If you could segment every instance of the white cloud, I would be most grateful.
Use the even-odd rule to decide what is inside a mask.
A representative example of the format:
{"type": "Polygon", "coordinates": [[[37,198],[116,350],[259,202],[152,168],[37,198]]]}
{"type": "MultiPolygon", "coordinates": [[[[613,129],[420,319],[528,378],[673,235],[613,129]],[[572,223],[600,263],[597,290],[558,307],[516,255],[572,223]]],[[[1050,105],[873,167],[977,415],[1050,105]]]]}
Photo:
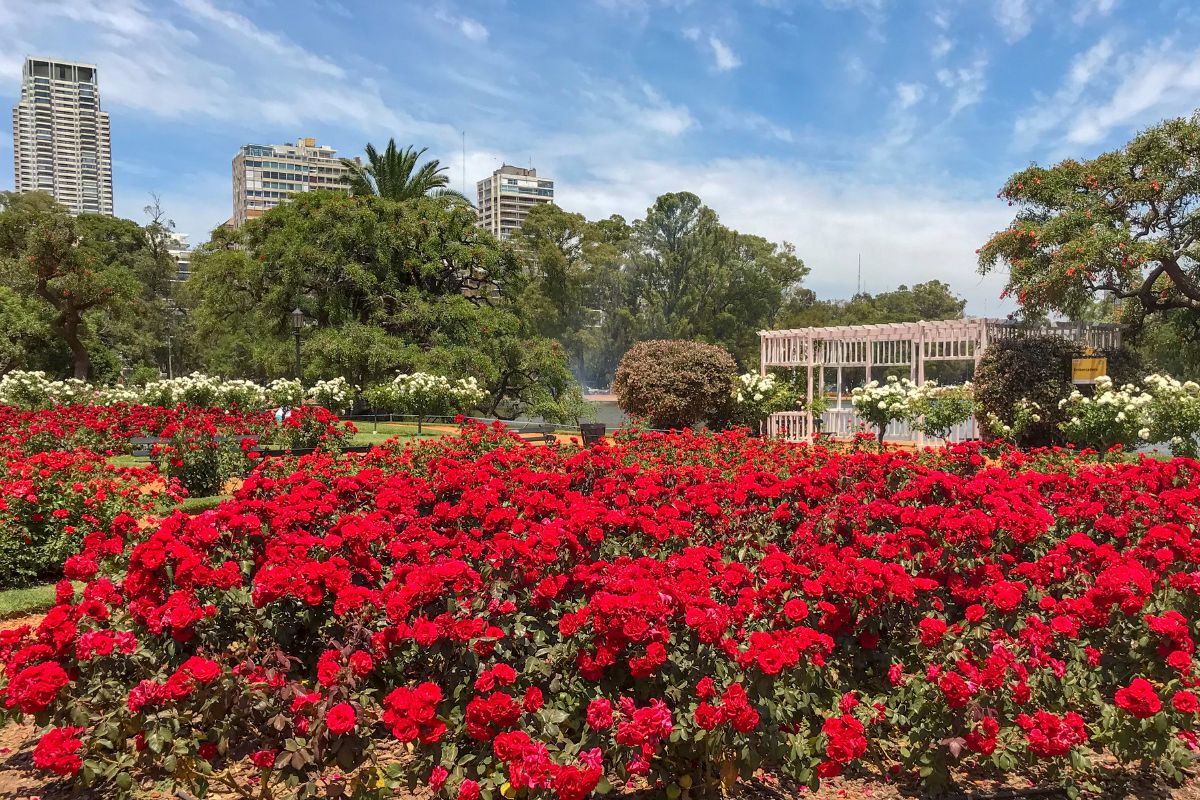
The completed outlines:
{"type": "Polygon", "coordinates": [[[968,313],[1001,315],[1012,308],[998,300],[1005,279],[997,275],[981,278],[976,272],[975,249],[1011,219],[1011,209],[992,199],[963,201],[920,185],[894,186],[855,176],[814,174],[798,162],[768,159],[720,159],[696,162],[613,159],[598,163],[588,178],[559,182],[558,192],[570,209],[594,218],[620,213],[631,219],[641,217],[659,193],[684,189],[694,192],[718,212],[723,222],[738,230],[792,243],[812,271],[805,283],[823,297],[849,297],[855,290],[854,258],[862,252],[864,285],[872,292],[931,279],[943,280],[969,300],[968,313]]]}
{"type": "Polygon", "coordinates": [[[943,35],[938,37],[935,41],[931,49],[931,55],[935,60],[939,60],[945,57],[954,47],[954,41],[947,36],[943,35]]]}
{"type": "Polygon", "coordinates": [[[476,42],[482,42],[487,40],[489,36],[489,31],[484,25],[473,19],[464,16],[459,22],[459,27],[462,33],[469,39],[476,42]]]}
{"type": "Polygon", "coordinates": [[[629,126],[672,137],[678,136],[698,125],[686,105],[670,103],[648,84],[640,86],[643,99],[631,99],[619,90],[609,92],[597,98],[597,102],[609,108],[596,108],[596,113],[601,116],[601,123],[606,125],[612,122],[613,107],[620,112],[619,123],[622,130],[628,130],[629,126]]]}
{"type": "Polygon", "coordinates": [[[382,129],[425,139],[446,137],[453,129],[417,120],[385,103],[376,84],[277,34],[263,30],[241,15],[219,9],[207,0],[178,0],[185,15],[175,23],[158,9],[137,0],[112,0],[99,7],[66,0],[41,2],[36,27],[25,20],[0,17],[0,41],[16,41],[25,33],[51,42],[68,41],[72,49],[100,65],[101,101],[110,110],[128,109],[165,119],[232,121],[259,120],[284,128],[299,128],[315,122],[331,123],[367,131],[382,129]]]}
{"type": "Polygon", "coordinates": [[[683,29],[682,34],[685,39],[697,43],[702,49],[707,49],[713,58],[713,67],[720,72],[730,71],[740,66],[742,62],[735,52],[724,42],[714,34],[704,34],[699,28],[693,27],[683,29]]]}
{"type": "Polygon", "coordinates": [[[969,65],[955,69],[944,68],[937,71],[936,78],[941,85],[952,92],[951,115],[955,115],[964,109],[979,102],[982,98],[987,84],[986,77],[987,59],[981,56],[969,65]]]}
{"type": "Polygon", "coordinates": [[[1114,128],[1151,124],[1166,116],[1174,116],[1189,112],[1200,105],[1200,57],[1191,48],[1177,49],[1166,43],[1157,47],[1147,47],[1139,54],[1120,61],[1116,73],[1120,75],[1110,96],[1098,104],[1083,108],[1074,116],[1066,134],[1066,142],[1070,145],[1092,145],[1105,139],[1114,128]]]}
{"type": "Polygon", "coordinates": [[[1001,28],[1007,41],[1011,43],[1024,38],[1032,28],[1033,17],[1026,0],[994,0],[993,15],[997,23],[1001,28]]]}
{"type": "Polygon", "coordinates": [[[1083,24],[1093,17],[1106,17],[1113,11],[1118,3],[1118,0],[1077,0],[1073,14],[1072,19],[1075,24],[1083,24]]]}
{"type": "Polygon", "coordinates": [[[294,64],[298,64],[306,70],[318,74],[341,78],[345,77],[345,70],[328,60],[309,52],[275,33],[262,30],[247,18],[231,10],[217,7],[207,0],[176,0],[177,3],[197,19],[213,24],[245,40],[257,48],[294,64]]]}
{"type": "Polygon", "coordinates": [[[1071,64],[1064,82],[1050,98],[1039,98],[1031,106],[1032,110],[1018,118],[1014,125],[1014,135],[1018,147],[1026,148],[1036,143],[1047,133],[1057,128],[1077,113],[1077,107],[1086,90],[1095,81],[1102,80],[1116,52],[1114,41],[1109,37],[1104,37],[1087,50],[1076,55],[1071,64]]]}
{"type": "Polygon", "coordinates": [[[869,70],[862,58],[856,55],[853,55],[846,58],[844,65],[846,74],[851,83],[859,84],[865,81],[869,74],[869,70]]]}
{"type": "Polygon", "coordinates": [[[1137,128],[1154,124],[1165,118],[1189,113],[1200,105],[1200,56],[1186,43],[1169,39],[1149,43],[1133,52],[1124,47],[1116,35],[1108,35],[1074,57],[1058,88],[1048,97],[1035,94],[1027,106],[1032,109],[1014,122],[1014,145],[1020,149],[1039,148],[1050,156],[1079,155],[1081,148],[1105,142],[1117,131],[1124,135],[1137,128]]]}
{"type": "Polygon", "coordinates": [[[742,109],[735,110],[729,109],[722,109],[717,114],[718,121],[721,126],[728,129],[747,132],[763,138],[790,144],[795,143],[796,138],[790,129],[776,123],[763,115],[742,109]]]}
{"type": "Polygon", "coordinates": [[[900,109],[907,109],[915,105],[924,97],[926,90],[925,85],[918,82],[912,83],[903,83],[897,84],[896,89],[897,99],[900,109]]]}
{"type": "Polygon", "coordinates": [[[741,62],[737,55],[723,42],[716,35],[710,35],[708,41],[714,56],[716,68],[720,71],[729,71],[741,65],[741,62]]]}

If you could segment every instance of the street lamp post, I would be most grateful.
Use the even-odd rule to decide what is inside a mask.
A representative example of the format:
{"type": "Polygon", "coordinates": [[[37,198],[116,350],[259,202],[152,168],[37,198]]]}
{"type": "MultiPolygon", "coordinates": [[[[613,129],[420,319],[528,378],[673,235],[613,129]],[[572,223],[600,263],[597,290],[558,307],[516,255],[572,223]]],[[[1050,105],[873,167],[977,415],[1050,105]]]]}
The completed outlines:
{"type": "Polygon", "coordinates": [[[295,377],[298,382],[302,379],[301,350],[301,331],[304,324],[305,315],[298,307],[291,312],[291,322],[293,331],[295,347],[295,377]]]}

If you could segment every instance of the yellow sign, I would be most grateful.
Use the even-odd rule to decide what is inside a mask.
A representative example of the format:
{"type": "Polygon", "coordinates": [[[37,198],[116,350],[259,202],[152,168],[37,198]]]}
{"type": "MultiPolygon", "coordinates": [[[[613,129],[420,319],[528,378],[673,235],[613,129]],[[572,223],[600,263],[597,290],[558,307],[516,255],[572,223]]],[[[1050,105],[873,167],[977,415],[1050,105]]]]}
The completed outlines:
{"type": "Polygon", "coordinates": [[[1107,359],[1103,357],[1084,357],[1072,359],[1072,382],[1077,384],[1084,383],[1090,384],[1095,382],[1096,378],[1107,374],[1107,359]]]}

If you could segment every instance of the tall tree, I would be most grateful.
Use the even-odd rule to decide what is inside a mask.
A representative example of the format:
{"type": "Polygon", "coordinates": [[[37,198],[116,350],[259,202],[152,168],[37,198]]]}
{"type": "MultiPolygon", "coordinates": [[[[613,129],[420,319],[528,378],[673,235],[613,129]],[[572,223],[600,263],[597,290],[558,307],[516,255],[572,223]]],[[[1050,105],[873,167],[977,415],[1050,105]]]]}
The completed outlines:
{"type": "Polygon", "coordinates": [[[431,159],[423,164],[418,164],[428,148],[417,150],[411,146],[398,150],[394,139],[390,139],[382,154],[369,142],[365,147],[366,163],[346,158],[340,159],[349,171],[350,192],[356,195],[374,195],[397,201],[409,200],[427,196],[445,198],[469,204],[464,194],[447,187],[449,182],[446,167],[441,166],[437,159],[431,159]]]}
{"type": "Polygon", "coordinates": [[[0,267],[3,283],[18,292],[38,298],[48,310],[48,328],[70,349],[73,375],[84,380],[91,375],[94,352],[114,352],[117,359],[140,359],[154,349],[154,331],[162,319],[154,290],[172,266],[168,259],[156,256],[149,245],[145,229],[133,221],[101,215],[85,214],[73,217],[45,193],[11,194],[0,195],[0,267]]]}
{"type": "Polygon", "coordinates": [[[374,195],[355,196],[312,191],[279,206],[235,232],[220,231],[195,253],[187,293],[193,328],[192,347],[208,370],[268,378],[288,375],[292,372],[290,311],[298,306],[312,322],[302,335],[305,378],[341,376],[360,386],[390,379],[399,370],[475,376],[491,393],[487,411],[508,416],[533,409],[546,413],[567,399],[573,384],[562,347],[537,335],[519,301],[524,286],[514,251],[478,226],[471,208],[423,197],[399,202],[374,195]]]}
{"type": "Polygon", "coordinates": [[[1023,306],[1034,312],[1056,311],[1075,316],[1096,296],[1110,295],[1121,301],[1135,320],[1172,311],[1200,312],[1200,115],[1170,120],[1143,131],[1122,148],[1085,161],[1069,159],[1049,168],[1033,165],[1010,176],[1000,195],[1019,210],[1009,227],[995,234],[979,251],[979,270],[985,274],[1005,265],[1009,272],[1006,292],[1015,295],[1023,306]]]}

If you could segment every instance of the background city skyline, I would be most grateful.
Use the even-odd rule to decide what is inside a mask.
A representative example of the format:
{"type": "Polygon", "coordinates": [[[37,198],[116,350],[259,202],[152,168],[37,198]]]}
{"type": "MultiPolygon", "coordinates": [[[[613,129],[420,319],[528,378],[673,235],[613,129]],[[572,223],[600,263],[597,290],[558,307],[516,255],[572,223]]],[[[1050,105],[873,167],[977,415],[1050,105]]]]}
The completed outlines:
{"type": "MultiPolygon", "coordinates": [[[[346,156],[359,155],[367,142],[423,146],[447,168],[454,189],[463,184],[462,131],[466,130],[466,193],[501,163],[530,164],[555,181],[560,206],[595,218],[617,213],[636,218],[663,191],[692,190],[737,229],[793,242],[812,271],[804,283],[824,297],[848,297],[856,288],[856,255],[863,253],[863,287],[873,292],[937,277],[969,300],[968,313],[996,315],[1012,308],[998,299],[1002,279],[974,273],[974,249],[1012,216],[994,194],[1006,175],[1030,162],[1095,155],[1163,117],[1190,114],[1200,102],[1200,61],[1185,45],[1200,28],[1200,19],[1186,2],[1095,0],[900,3],[883,0],[765,0],[736,4],[610,0],[578,3],[450,2],[384,8],[354,2],[237,3],[185,0],[159,5],[123,0],[103,3],[0,3],[0,98],[15,103],[24,56],[41,55],[97,63],[102,103],[112,120],[115,213],[137,219],[155,191],[178,228],[196,242],[231,215],[231,160],[241,146],[312,136],[346,156]]],[[[0,186],[12,187],[11,131],[0,133],[0,186]]]]}

